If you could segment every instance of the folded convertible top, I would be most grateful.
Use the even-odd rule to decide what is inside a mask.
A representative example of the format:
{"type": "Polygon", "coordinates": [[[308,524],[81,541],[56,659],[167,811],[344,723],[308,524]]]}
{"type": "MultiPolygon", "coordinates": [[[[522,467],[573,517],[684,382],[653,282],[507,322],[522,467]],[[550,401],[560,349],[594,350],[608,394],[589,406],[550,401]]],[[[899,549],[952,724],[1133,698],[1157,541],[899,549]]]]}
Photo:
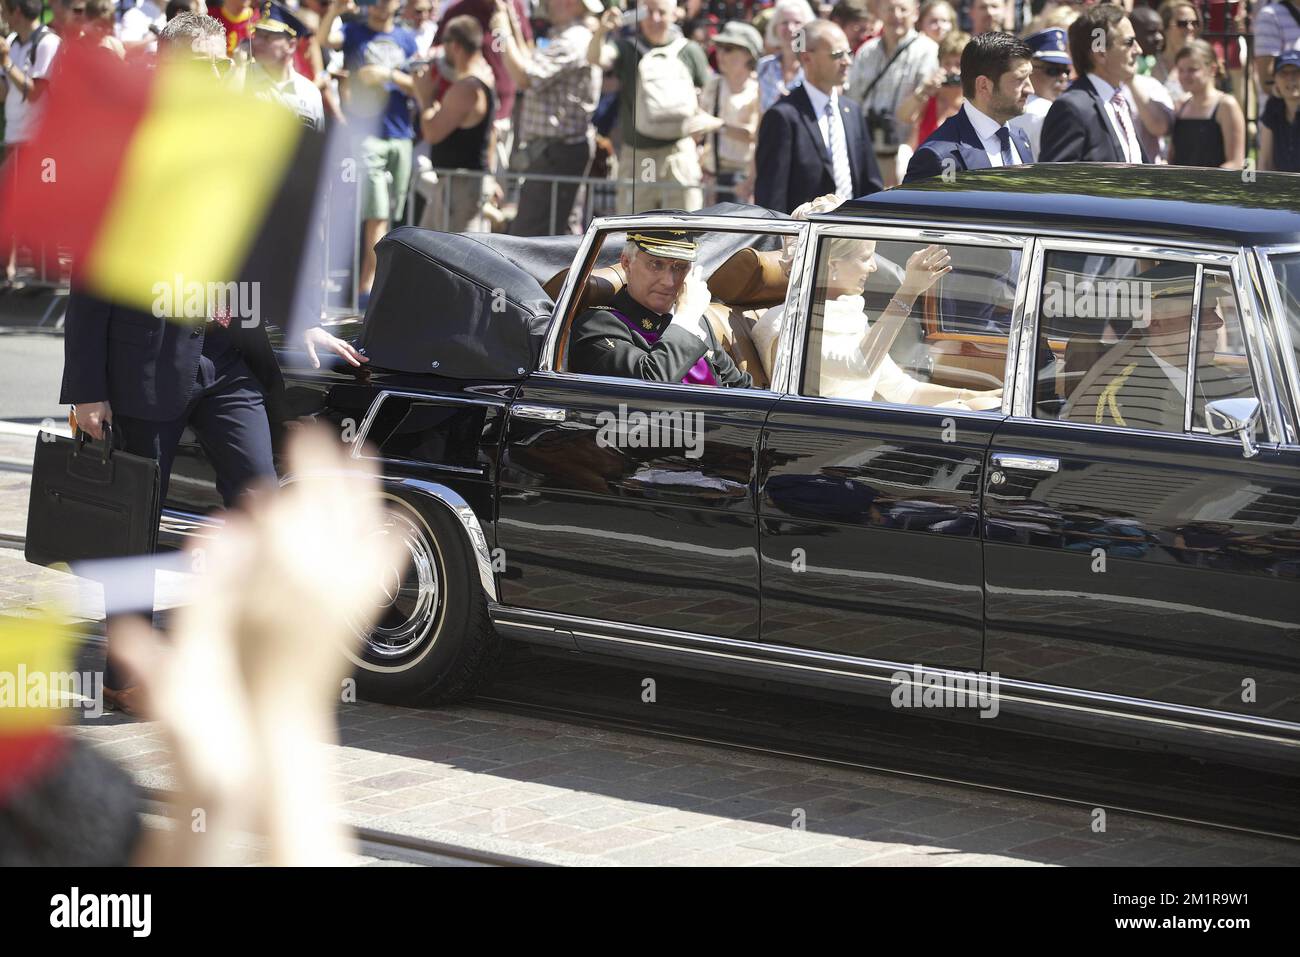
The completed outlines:
{"type": "Polygon", "coordinates": [[[359,345],[375,367],[410,373],[430,373],[461,379],[518,379],[535,368],[554,304],[534,277],[473,235],[445,233],[403,226],[390,232],[377,245],[377,274],[359,345]]]}
{"type": "MultiPolygon", "coordinates": [[[[413,227],[398,227],[376,244],[377,273],[359,344],[375,368],[408,373],[429,373],[460,379],[518,380],[535,369],[555,304],[541,287],[555,274],[571,266],[583,237],[569,236],[527,238],[478,233],[445,233],[413,227]]],[[[709,271],[739,247],[753,243],[753,236],[713,234],[701,245],[700,262],[709,271]]],[[[698,215],[742,215],[785,218],[762,208],[728,203],[698,211],[698,215]]],[[[603,248],[596,265],[608,265],[617,260],[618,248],[603,248]]]]}

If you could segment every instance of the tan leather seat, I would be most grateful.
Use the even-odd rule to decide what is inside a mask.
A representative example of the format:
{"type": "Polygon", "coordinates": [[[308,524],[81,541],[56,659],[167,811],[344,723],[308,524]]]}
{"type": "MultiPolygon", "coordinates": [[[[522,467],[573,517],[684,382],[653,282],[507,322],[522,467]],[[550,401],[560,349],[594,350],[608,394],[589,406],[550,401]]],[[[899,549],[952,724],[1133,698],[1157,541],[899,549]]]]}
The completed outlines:
{"type": "MultiPolygon", "coordinates": [[[[626,277],[620,264],[615,264],[610,266],[593,269],[587,280],[586,286],[578,300],[578,312],[593,306],[607,305],[626,283],[626,277]]],[[[561,289],[570,271],[566,268],[555,275],[543,285],[543,289],[552,300],[557,300],[561,289]]]]}
{"type": "Polygon", "coordinates": [[[766,310],[733,308],[722,302],[712,302],[705,313],[716,340],[722,345],[739,369],[751,376],[754,388],[768,388],[769,380],[751,336],[753,327],[766,310]]]}
{"type": "MultiPolygon", "coordinates": [[[[626,276],[620,264],[593,269],[579,298],[577,308],[570,311],[565,327],[557,340],[555,368],[560,371],[567,371],[567,348],[573,323],[587,308],[608,305],[626,284],[626,276]]],[[[543,287],[553,301],[557,299],[569,270],[565,269],[553,276],[543,287]]]]}
{"type": "Polygon", "coordinates": [[[781,250],[761,251],[746,248],[738,251],[712,273],[707,282],[714,299],[735,306],[748,308],[773,306],[785,301],[788,284],[788,278],[781,266],[781,250]]]}
{"type": "Polygon", "coordinates": [[[755,388],[767,388],[770,384],[766,369],[751,336],[754,326],[768,309],[785,302],[788,286],[788,278],[781,266],[781,250],[762,251],[746,248],[735,253],[708,278],[708,285],[715,300],[709,308],[708,317],[715,336],[724,347],[739,369],[750,374],[755,388]]]}

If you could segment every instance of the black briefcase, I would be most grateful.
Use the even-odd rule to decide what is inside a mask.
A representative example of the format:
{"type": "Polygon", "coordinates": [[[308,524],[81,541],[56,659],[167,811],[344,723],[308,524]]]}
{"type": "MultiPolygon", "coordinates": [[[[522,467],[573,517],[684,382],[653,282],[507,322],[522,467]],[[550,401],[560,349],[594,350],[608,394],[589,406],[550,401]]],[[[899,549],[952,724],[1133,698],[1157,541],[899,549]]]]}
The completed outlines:
{"type": "Polygon", "coordinates": [[[159,520],[160,470],[158,460],[113,449],[112,428],[106,424],[103,443],[93,443],[79,429],[74,439],[41,431],[36,441],[24,555],[29,562],[41,565],[147,554],[155,550],[159,520]]]}

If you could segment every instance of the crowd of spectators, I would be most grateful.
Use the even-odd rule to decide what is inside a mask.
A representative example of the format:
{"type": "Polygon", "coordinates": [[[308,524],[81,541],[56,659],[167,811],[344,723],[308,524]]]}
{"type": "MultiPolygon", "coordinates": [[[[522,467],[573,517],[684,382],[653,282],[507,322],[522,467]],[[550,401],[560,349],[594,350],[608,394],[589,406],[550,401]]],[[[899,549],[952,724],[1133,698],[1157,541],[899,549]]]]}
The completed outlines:
{"type": "Polygon", "coordinates": [[[374,278],[373,243],[396,223],[541,236],[580,230],[592,214],[670,207],[692,209],[719,200],[812,195],[859,187],[871,178],[858,150],[864,146],[884,188],[905,180],[914,155],[945,123],[965,113],[975,87],[962,76],[963,56],[972,37],[1008,33],[1028,44],[1032,92],[1007,127],[1028,136],[1033,159],[1097,159],[1107,149],[1083,146],[1076,122],[1069,137],[1048,116],[1054,103],[1072,91],[1056,114],[1063,120],[1082,85],[1104,101],[1120,160],[1236,168],[1300,170],[1300,8],[1291,0],[1258,5],[1222,0],[1126,0],[1096,22],[1125,48],[1113,51],[1076,48],[1070,24],[1096,14],[1090,0],[773,0],[637,0],[507,0],[212,0],[45,0],[1,0],[5,22],[0,48],[5,149],[21,148],[65,37],[81,33],[124,59],[152,56],[158,31],[175,15],[203,10],[225,28],[229,65],[255,82],[259,95],[282,102],[311,126],[352,128],[360,171],[358,288],[363,300],[374,278]],[[808,58],[824,55],[847,67],[844,85],[797,100],[837,110],[834,116],[803,114],[822,131],[820,181],[773,187],[757,157],[798,150],[791,122],[764,119],[807,83],[808,58]],[[837,26],[834,33],[808,28],[820,20],[837,26]],[[867,131],[860,148],[854,111],[867,131]]]}

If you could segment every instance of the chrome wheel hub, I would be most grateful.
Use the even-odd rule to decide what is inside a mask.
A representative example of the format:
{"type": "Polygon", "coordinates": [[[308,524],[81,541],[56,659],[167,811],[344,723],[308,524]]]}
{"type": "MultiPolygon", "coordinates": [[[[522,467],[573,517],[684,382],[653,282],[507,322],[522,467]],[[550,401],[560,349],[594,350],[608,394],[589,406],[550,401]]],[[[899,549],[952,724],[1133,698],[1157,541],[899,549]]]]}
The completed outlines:
{"type": "Polygon", "coordinates": [[[376,623],[370,628],[353,626],[363,635],[369,655],[383,659],[396,659],[411,655],[428,639],[438,618],[442,596],[437,557],[428,532],[418,519],[404,510],[390,510],[385,524],[376,534],[400,537],[407,560],[406,568],[390,567],[381,576],[382,589],[376,623]]]}

